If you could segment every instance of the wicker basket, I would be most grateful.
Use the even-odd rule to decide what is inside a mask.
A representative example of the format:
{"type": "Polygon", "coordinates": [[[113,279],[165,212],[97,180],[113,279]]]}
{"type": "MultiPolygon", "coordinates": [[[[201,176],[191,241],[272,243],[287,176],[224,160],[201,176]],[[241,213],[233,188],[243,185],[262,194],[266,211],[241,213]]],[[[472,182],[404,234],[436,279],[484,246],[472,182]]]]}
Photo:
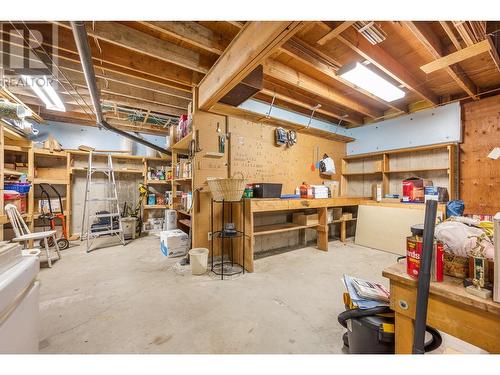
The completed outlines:
{"type": "Polygon", "coordinates": [[[464,279],[469,276],[469,257],[463,257],[459,256],[446,252],[444,254],[444,274],[454,277],[464,279]]]}
{"type": "Polygon", "coordinates": [[[237,173],[236,175],[241,175],[242,178],[234,178],[236,177],[221,179],[213,179],[207,180],[212,196],[215,201],[240,201],[242,198],[246,183],[246,181],[241,173],[237,173]]]}

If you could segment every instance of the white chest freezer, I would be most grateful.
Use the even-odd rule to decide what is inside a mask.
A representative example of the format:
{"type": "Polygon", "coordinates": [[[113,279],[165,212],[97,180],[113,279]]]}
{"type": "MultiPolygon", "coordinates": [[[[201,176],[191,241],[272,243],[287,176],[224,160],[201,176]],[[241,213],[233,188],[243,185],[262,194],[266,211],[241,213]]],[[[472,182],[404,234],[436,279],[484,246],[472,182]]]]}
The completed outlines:
{"type": "MultiPolygon", "coordinates": [[[[4,263],[0,264],[0,353],[38,353],[39,299],[39,289],[40,285],[36,278],[39,271],[39,259],[35,256],[27,256],[15,257],[17,262],[13,262],[13,256],[7,256],[4,254],[3,259],[9,262],[8,266],[4,263]]],[[[16,251],[13,248],[8,251],[16,251]]]]}

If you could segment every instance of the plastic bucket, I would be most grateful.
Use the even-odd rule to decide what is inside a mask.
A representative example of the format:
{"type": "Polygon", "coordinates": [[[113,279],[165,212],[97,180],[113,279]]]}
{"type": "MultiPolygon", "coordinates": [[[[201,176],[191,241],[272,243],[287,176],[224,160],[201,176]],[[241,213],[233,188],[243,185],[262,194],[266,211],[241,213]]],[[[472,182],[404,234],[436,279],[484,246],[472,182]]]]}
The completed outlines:
{"type": "Polygon", "coordinates": [[[200,275],[204,274],[207,270],[208,256],[209,251],[205,248],[194,248],[189,251],[191,269],[193,275],[200,275]]]}

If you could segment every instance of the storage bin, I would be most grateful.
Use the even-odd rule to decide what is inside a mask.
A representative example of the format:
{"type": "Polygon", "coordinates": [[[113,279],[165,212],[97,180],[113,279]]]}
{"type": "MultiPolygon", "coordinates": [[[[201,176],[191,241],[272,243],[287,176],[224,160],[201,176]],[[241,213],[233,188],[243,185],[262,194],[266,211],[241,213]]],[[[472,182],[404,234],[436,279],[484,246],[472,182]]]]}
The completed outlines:
{"type": "Polygon", "coordinates": [[[254,183],[253,186],[253,197],[256,198],[280,198],[282,189],[282,184],[274,183],[254,183]]]}
{"type": "Polygon", "coordinates": [[[8,204],[13,204],[21,214],[26,212],[26,196],[21,194],[16,191],[12,190],[5,190],[4,193],[4,207],[8,204]],[[23,210],[24,207],[24,212],[23,210]]]}
{"type": "Polygon", "coordinates": [[[121,220],[124,238],[128,240],[132,240],[136,238],[136,228],[137,218],[133,217],[125,217],[127,218],[123,218],[119,219],[121,220]]]}
{"type": "Polygon", "coordinates": [[[340,220],[342,215],[342,208],[338,207],[339,208],[336,207],[332,208],[328,208],[327,221],[328,223],[332,223],[334,221],[340,220]]]}
{"type": "Polygon", "coordinates": [[[21,183],[5,182],[4,185],[4,190],[11,190],[15,191],[19,193],[25,194],[29,193],[31,187],[31,183],[21,183]]]}
{"type": "Polygon", "coordinates": [[[298,225],[314,225],[319,223],[318,214],[305,214],[301,212],[299,213],[294,213],[293,216],[293,223],[297,224],[298,225]]]}

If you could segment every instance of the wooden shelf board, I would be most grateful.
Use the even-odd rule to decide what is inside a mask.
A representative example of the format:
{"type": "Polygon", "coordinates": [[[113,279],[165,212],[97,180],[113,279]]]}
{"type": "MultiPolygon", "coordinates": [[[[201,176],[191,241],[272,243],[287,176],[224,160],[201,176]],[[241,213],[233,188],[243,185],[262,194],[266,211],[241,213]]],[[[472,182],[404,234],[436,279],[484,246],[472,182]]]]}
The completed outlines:
{"type": "Polygon", "coordinates": [[[178,222],[190,228],[191,226],[191,220],[187,219],[180,219],[182,220],[178,220],[178,222]]]}
{"type": "Polygon", "coordinates": [[[66,158],[67,156],[67,152],[65,151],[51,151],[47,149],[35,148],[34,149],[34,154],[36,155],[53,156],[53,157],[66,158]]]}
{"type": "Polygon", "coordinates": [[[354,218],[350,219],[341,219],[335,220],[331,222],[327,223],[330,224],[334,224],[344,222],[352,221],[356,221],[357,219],[358,218],[354,218]]]}
{"type": "MultiPolygon", "coordinates": [[[[144,172],[143,170],[131,169],[114,169],[114,172],[117,173],[138,173],[143,174],[144,172]]],[[[84,168],[75,167],[71,168],[71,173],[76,172],[87,172],[87,168],[86,167],[84,168]]]]}
{"type": "Polygon", "coordinates": [[[442,167],[444,168],[420,168],[404,170],[391,170],[384,172],[387,173],[403,173],[420,172],[424,172],[428,171],[430,172],[435,171],[433,172],[442,171],[447,171],[450,169],[446,167],[442,167]]]}
{"type": "Polygon", "coordinates": [[[384,173],[381,171],[374,171],[370,172],[357,172],[347,173],[343,173],[342,176],[355,176],[372,175],[378,175],[384,173]]]}
{"type": "Polygon", "coordinates": [[[280,224],[275,224],[269,225],[257,226],[253,228],[254,236],[257,236],[285,232],[297,230],[310,228],[314,228],[318,226],[318,224],[306,225],[300,225],[292,223],[284,223],[280,224]]]}
{"type": "Polygon", "coordinates": [[[148,184],[167,184],[171,183],[171,180],[147,180],[146,183],[146,184],[150,185],[148,184]]]}
{"type": "Polygon", "coordinates": [[[44,184],[42,183],[48,184],[61,185],[65,185],[69,184],[69,180],[55,179],[49,179],[39,178],[35,178],[34,180],[34,184],[44,184]]]}
{"type": "Polygon", "coordinates": [[[191,181],[191,178],[180,178],[178,179],[174,179],[173,182],[176,183],[187,182],[191,181]]]}
{"type": "Polygon", "coordinates": [[[177,212],[182,214],[183,215],[187,216],[191,216],[191,214],[183,210],[176,210],[177,212]]]}
{"type": "Polygon", "coordinates": [[[4,175],[11,175],[20,176],[27,173],[9,169],[5,168],[4,169],[4,175]]]}
{"type": "Polygon", "coordinates": [[[171,149],[174,150],[179,150],[186,151],[189,149],[189,145],[192,138],[192,132],[190,132],[184,137],[176,143],[171,146],[171,149]]]}
{"type": "Polygon", "coordinates": [[[29,149],[30,148],[26,146],[22,146],[10,145],[5,144],[4,146],[4,150],[7,151],[22,153],[28,153],[29,149]]]}
{"type": "Polygon", "coordinates": [[[171,207],[167,205],[144,205],[144,209],[167,209],[171,207]]]}

